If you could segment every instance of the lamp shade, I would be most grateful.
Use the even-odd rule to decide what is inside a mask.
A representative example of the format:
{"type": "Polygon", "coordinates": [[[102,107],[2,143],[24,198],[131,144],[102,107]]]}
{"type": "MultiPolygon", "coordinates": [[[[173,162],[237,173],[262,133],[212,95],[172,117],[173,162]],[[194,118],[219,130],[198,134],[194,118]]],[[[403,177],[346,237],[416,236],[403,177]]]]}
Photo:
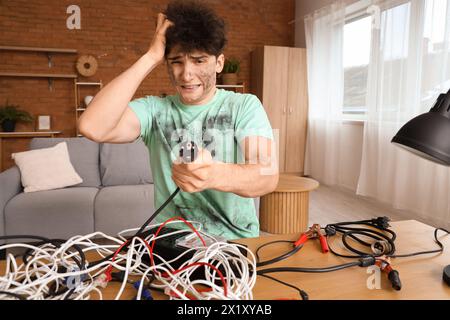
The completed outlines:
{"type": "Polygon", "coordinates": [[[391,142],[412,152],[422,157],[443,165],[450,166],[450,90],[445,94],[440,94],[436,102],[429,112],[420,115],[412,119],[402,126],[398,132],[393,138],[391,142]]]}

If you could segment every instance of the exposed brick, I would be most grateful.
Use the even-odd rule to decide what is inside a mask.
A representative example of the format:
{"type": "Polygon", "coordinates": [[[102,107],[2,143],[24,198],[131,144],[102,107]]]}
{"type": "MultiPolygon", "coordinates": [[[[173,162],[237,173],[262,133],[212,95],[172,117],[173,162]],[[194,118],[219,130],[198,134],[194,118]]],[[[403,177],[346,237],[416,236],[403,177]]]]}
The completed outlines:
{"type": "MultiPolygon", "coordinates": [[[[33,1],[17,0],[0,1],[0,45],[69,48],[78,49],[77,55],[53,54],[53,67],[49,70],[47,58],[44,53],[0,52],[0,71],[11,72],[60,73],[76,73],[75,63],[79,55],[91,54],[97,57],[99,68],[95,76],[87,79],[80,77],[80,80],[96,81],[100,79],[106,84],[126,69],[148,49],[154,30],[156,15],[166,7],[168,0],[104,1],[81,0],[74,2],[67,0],[37,0],[33,1]],[[81,9],[81,30],[67,30],[66,25],[66,8],[75,2],[81,9]]],[[[240,59],[242,69],[238,78],[250,85],[250,53],[256,46],[267,45],[294,46],[294,25],[287,23],[294,19],[295,0],[205,0],[227,21],[229,32],[229,42],[225,52],[225,56],[234,56],[240,59]]],[[[63,131],[62,136],[75,136],[74,94],[73,80],[53,80],[53,91],[49,91],[47,79],[33,79],[0,77],[0,105],[8,98],[11,103],[17,104],[34,115],[49,114],[52,118],[52,129],[63,131]]],[[[149,94],[173,93],[165,66],[160,66],[142,83],[134,98],[149,94]]],[[[26,150],[30,139],[5,139],[3,150],[3,168],[13,165],[10,153],[26,150]]],[[[17,124],[17,131],[32,130],[36,128],[34,124],[17,124]]],[[[82,96],[95,93],[88,90],[82,96]]]]}

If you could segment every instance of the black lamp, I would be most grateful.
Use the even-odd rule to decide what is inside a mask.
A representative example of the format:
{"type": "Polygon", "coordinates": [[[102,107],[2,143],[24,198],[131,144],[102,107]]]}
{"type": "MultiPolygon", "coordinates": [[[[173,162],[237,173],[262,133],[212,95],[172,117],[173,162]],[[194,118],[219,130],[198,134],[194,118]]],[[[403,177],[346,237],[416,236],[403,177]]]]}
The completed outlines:
{"type": "Polygon", "coordinates": [[[397,133],[393,138],[391,142],[412,152],[422,157],[443,165],[450,166],[450,90],[445,94],[440,94],[435,103],[429,112],[420,115],[407,122],[397,133]]]}
{"type": "MultiPolygon", "coordinates": [[[[407,122],[397,133],[393,138],[391,142],[412,152],[422,157],[443,165],[450,166],[450,90],[445,94],[440,94],[435,103],[429,112],[420,115],[407,122]]],[[[443,279],[450,287],[450,265],[444,268],[443,279]]]]}

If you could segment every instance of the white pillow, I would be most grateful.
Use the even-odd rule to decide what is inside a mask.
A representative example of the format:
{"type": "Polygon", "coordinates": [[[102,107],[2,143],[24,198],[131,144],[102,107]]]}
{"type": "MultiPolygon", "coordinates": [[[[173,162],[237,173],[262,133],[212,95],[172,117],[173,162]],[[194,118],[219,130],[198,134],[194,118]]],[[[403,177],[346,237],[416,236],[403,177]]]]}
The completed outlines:
{"type": "Polygon", "coordinates": [[[31,192],[55,189],[70,186],[81,183],[83,180],[77,173],[71,164],[66,142],[61,142],[53,147],[22,152],[12,154],[12,157],[19,168],[21,173],[21,180],[24,188],[24,192],[31,192]]]}

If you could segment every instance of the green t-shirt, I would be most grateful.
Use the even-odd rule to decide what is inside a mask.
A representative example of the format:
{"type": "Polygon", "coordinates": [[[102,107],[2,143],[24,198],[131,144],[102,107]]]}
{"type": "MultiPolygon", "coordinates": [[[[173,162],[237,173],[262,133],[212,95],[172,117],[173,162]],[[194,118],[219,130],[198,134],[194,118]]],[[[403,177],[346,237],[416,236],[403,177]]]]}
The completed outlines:
{"type": "MultiPolygon", "coordinates": [[[[178,158],[180,145],[186,141],[193,141],[201,148],[206,148],[211,153],[213,160],[228,163],[245,163],[243,153],[240,146],[246,136],[260,136],[273,139],[272,128],[262,105],[256,96],[249,94],[241,94],[217,88],[214,98],[209,103],[202,105],[188,106],[181,103],[178,95],[164,97],[148,96],[131,101],[129,105],[138,117],[141,127],[141,137],[149,149],[151,167],[155,188],[155,207],[159,208],[175,190],[177,186],[172,179],[172,162],[178,158]]],[[[231,193],[211,190],[193,193],[180,192],[155,219],[158,224],[174,216],[181,216],[188,220],[200,222],[203,226],[203,230],[209,234],[222,236],[228,239],[233,239],[247,237],[255,237],[259,235],[259,222],[256,215],[254,202],[253,198],[247,198],[231,193]]]]}

